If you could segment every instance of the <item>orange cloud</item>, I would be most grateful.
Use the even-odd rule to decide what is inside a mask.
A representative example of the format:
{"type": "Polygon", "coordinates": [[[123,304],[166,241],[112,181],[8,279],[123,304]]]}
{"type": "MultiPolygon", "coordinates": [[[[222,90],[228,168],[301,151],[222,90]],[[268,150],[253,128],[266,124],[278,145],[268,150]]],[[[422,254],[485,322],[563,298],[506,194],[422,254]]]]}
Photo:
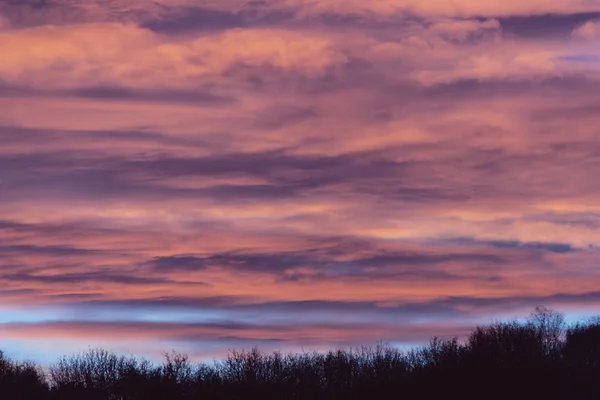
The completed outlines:
{"type": "Polygon", "coordinates": [[[169,87],[185,87],[191,84],[196,87],[209,83],[213,79],[222,79],[223,75],[235,72],[235,68],[272,68],[319,76],[325,69],[347,62],[345,56],[334,49],[328,40],[312,35],[300,34],[283,30],[234,30],[182,41],[166,41],[150,31],[130,25],[98,23],[63,27],[48,26],[8,32],[0,35],[0,44],[6,52],[0,71],[0,76],[7,82],[13,84],[32,85],[45,88],[58,88],[97,85],[155,86],[158,81],[169,87]]]}

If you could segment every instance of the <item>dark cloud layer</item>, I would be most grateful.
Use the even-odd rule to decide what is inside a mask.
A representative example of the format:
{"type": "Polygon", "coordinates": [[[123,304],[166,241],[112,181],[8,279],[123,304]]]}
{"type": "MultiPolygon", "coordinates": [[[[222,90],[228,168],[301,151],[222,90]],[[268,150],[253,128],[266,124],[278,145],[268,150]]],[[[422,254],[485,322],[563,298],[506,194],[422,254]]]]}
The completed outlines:
{"type": "Polygon", "coordinates": [[[523,16],[501,17],[499,20],[505,34],[528,38],[554,39],[558,37],[568,38],[574,30],[590,20],[598,19],[600,16],[600,12],[591,12],[587,13],[561,14],[546,14],[523,16]]]}

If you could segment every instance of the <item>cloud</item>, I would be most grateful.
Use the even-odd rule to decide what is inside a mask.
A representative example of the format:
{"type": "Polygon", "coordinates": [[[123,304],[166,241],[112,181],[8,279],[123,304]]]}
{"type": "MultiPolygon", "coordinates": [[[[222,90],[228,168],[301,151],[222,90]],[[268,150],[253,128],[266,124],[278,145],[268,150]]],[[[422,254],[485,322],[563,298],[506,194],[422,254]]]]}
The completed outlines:
{"type": "Polygon", "coordinates": [[[0,79],[14,85],[64,89],[80,86],[102,86],[155,87],[155,82],[161,82],[168,87],[181,89],[206,85],[213,79],[224,79],[228,75],[237,76],[251,74],[253,70],[269,70],[312,76],[323,74],[325,69],[346,63],[345,56],[333,48],[327,39],[283,30],[259,29],[226,31],[222,33],[174,42],[165,41],[151,31],[134,26],[115,23],[90,23],[67,26],[44,26],[0,34],[0,44],[5,50],[5,61],[0,69],[0,79]]]}
{"type": "Polygon", "coordinates": [[[144,102],[144,101],[155,102],[178,103],[178,102],[195,104],[210,105],[224,105],[235,101],[235,99],[225,97],[212,94],[207,91],[193,90],[195,91],[177,90],[162,90],[134,89],[122,87],[104,86],[94,86],[96,87],[79,88],[71,90],[49,92],[38,91],[32,95],[39,96],[48,95],[58,97],[95,99],[100,100],[115,101],[113,100],[144,102]]]}
{"type": "Polygon", "coordinates": [[[203,7],[186,6],[170,10],[170,12],[150,18],[146,21],[142,22],[142,26],[154,31],[161,32],[178,32],[192,30],[221,30],[244,27],[249,24],[243,13],[217,10],[203,7]]]}
{"type": "Polygon", "coordinates": [[[0,70],[0,79],[25,93],[33,88],[61,90],[67,94],[119,100],[141,100],[157,98],[187,101],[207,101],[230,98],[239,92],[240,85],[257,88],[274,87],[296,82],[295,87],[307,87],[307,80],[315,87],[333,83],[347,76],[370,70],[390,75],[384,66],[403,71],[393,79],[429,85],[468,79],[485,80],[517,80],[563,76],[573,69],[559,63],[563,50],[554,46],[524,48],[509,40],[502,40],[502,26],[498,19],[461,19],[435,18],[430,21],[412,22],[393,37],[374,38],[358,32],[340,34],[333,31],[320,34],[300,29],[253,27],[235,28],[177,38],[167,37],[131,23],[95,22],[62,26],[40,26],[0,34],[0,44],[4,42],[7,57],[0,70]],[[45,51],[33,51],[32,43],[38,43],[45,51]],[[50,40],[52,44],[44,45],[43,40],[50,40]]]}
{"type": "Polygon", "coordinates": [[[321,0],[317,2],[302,0],[279,0],[257,1],[227,0],[216,2],[190,0],[128,1],[123,0],[95,1],[48,0],[44,1],[5,1],[1,10],[15,26],[26,27],[45,25],[61,25],[96,22],[133,23],[163,32],[179,32],[189,30],[217,30],[258,26],[294,25],[317,24],[350,28],[358,25],[362,27],[380,24],[398,24],[407,19],[504,17],[514,26],[523,26],[519,22],[533,16],[528,28],[519,31],[534,30],[541,25],[539,21],[544,20],[555,26],[569,20],[600,12],[597,3],[584,0],[538,0],[520,4],[503,4],[490,0],[476,2],[471,0],[454,0],[441,3],[425,3],[415,0],[390,0],[366,3],[361,1],[321,0]]]}
{"type": "Polygon", "coordinates": [[[600,20],[590,20],[573,30],[572,36],[579,39],[591,40],[596,39],[600,36],[600,20]]]}
{"type": "Polygon", "coordinates": [[[4,17],[0,15],[0,32],[4,30],[7,30],[10,26],[9,21],[4,17]]]}
{"type": "Polygon", "coordinates": [[[43,255],[64,256],[77,255],[75,256],[88,255],[92,255],[98,252],[97,250],[84,249],[74,248],[66,246],[46,246],[24,245],[5,245],[0,247],[0,254],[28,254],[43,255]]]}
{"type": "MultiPolygon", "coordinates": [[[[365,15],[387,15],[408,12],[423,16],[445,16],[460,17],[513,15],[550,14],[559,14],[589,12],[597,12],[599,7],[596,3],[583,0],[536,0],[521,4],[506,4],[491,0],[476,1],[470,0],[453,0],[442,2],[430,2],[426,3],[416,0],[390,0],[378,2],[363,2],[359,0],[344,1],[340,0],[324,0],[316,2],[305,0],[288,0],[282,1],[273,0],[257,3],[258,7],[267,8],[297,8],[300,16],[330,13],[339,13],[365,15]]],[[[221,10],[238,8],[243,2],[235,0],[224,2],[218,6],[221,10]]],[[[163,4],[176,4],[189,3],[190,0],[173,2],[169,0],[163,0],[163,4]]]]}
{"type": "MultiPolygon", "coordinates": [[[[103,316],[97,311],[106,310],[113,313],[113,319],[120,319],[123,315],[114,310],[128,310],[134,313],[154,313],[160,319],[162,314],[167,315],[188,312],[190,320],[203,319],[202,315],[216,313],[228,324],[227,317],[239,321],[255,320],[256,315],[267,313],[271,316],[271,321],[277,321],[282,326],[289,325],[291,330],[296,323],[314,323],[331,320],[331,315],[343,316],[347,322],[366,320],[373,322],[402,326],[418,320],[436,319],[441,320],[476,320],[480,318],[492,319],[496,315],[513,315],[521,310],[526,310],[540,304],[551,306],[593,305],[598,303],[600,295],[597,291],[566,293],[560,292],[549,295],[484,296],[458,296],[436,297],[420,301],[390,300],[363,301],[351,300],[335,300],[263,301],[259,298],[237,297],[144,298],[121,300],[88,300],[84,298],[64,304],[72,315],[86,315],[88,319],[95,315],[103,316]]],[[[94,321],[99,323],[106,320],[106,316],[94,321]]]]}
{"type": "Polygon", "coordinates": [[[531,79],[547,79],[561,76],[562,72],[558,67],[555,53],[548,51],[542,51],[526,53],[511,53],[511,48],[504,48],[497,52],[486,52],[467,55],[463,60],[457,60],[454,68],[441,70],[429,69],[413,72],[416,80],[426,85],[432,85],[465,80],[487,81],[488,80],[515,81],[531,79]]]}
{"type": "MultiPolygon", "coordinates": [[[[384,341],[398,343],[426,343],[433,333],[445,336],[464,336],[474,327],[467,323],[485,314],[486,322],[497,316],[507,317],[541,303],[551,305],[557,304],[570,305],[594,304],[598,299],[597,291],[570,295],[560,293],[552,296],[482,298],[472,297],[456,297],[440,298],[430,302],[399,305],[352,302],[325,302],[321,301],[254,304],[234,306],[233,310],[245,312],[251,310],[255,313],[269,313],[273,315],[286,315],[288,320],[273,319],[266,323],[248,322],[242,318],[235,320],[224,319],[200,322],[132,321],[115,319],[113,314],[113,321],[88,319],[76,320],[46,320],[35,323],[27,322],[2,323],[2,332],[6,339],[18,335],[26,341],[41,337],[50,340],[66,337],[64,332],[69,332],[68,337],[74,340],[100,340],[115,342],[123,340],[152,340],[201,344],[217,341],[224,345],[235,343],[247,346],[268,341],[276,342],[279,349],[297,346],[318,345],[325,342],[330,346],[346,346],[384,341]],[[326,316],[332,313],[348,318],[345,322],[337,322],[305,319],[305,315],[326,316]],[[364,314],[372,317],[369,324],[353,322],[352,316],[359,317],[364,314]],[[431,318],[440,318],[437,323],[426,320],[410,320],[426,314],[431,318]],[[449,324],[446,318],[455,318],[464,322],[449,324]]],[[[158,303],[148,302],[147,307],[161,307],[158,303]]],[[[121,307],[130,307],[134,303],[122,303],[121,307]]],[[[178,313],[178,309],[170,309],[169,313],[178,313]]],[[[94,315],[93,310],[88,310],[88,315],[94,315]]]]}
{"type": "Polygon", "coordinates": [[[201,270],[206,268],[206,266],[202,259],[192,256],[163,256],[154,258],[148,263],[158,270],[171,271],[181,269],[201,270]]]}
{"type": "Polygon", "coordinates": [[[22,1],[8,0],[0,4],[0,12],[12,27],[19,28],[42,25],[76,23],[87,20],[92,17],[84,8],[78,7],[74,4],[68,4],[65,2],[49,0],[24,0],[22,1]]]}
{"type": "Polygon", "coordinates": [[[484,21],[472,20],[445,20],[436,22],[428,29],[432,34],[437,35],[447,40],[460,42],[484,40],[496,40],[500,39],[501,29],[501,25],[498,20],[494,19],[484,21]]]}
{"type": "Polygon", "coordinates": [[[535,250],[546,251],[556,253],[568,253],[577,251],[577,249],[570,244],[566,243],[554,243],[532,242],[508,241],[499,240],[497,241],[481,241],[464,238],[460,238],[462,239],[448,240],[448,242],[457,243],[461,243],[473,245],[483,245],[501,248],[530,249],[535,250]]]}
{"type": "MultiPolygon", "coordinates": [[[[498,19],[481,20],[475,19],[436,19],[421,24],[419,28],[410,29],[389,39],[364,40],[362,51],[368,53],[370,60],[377,60],[373,67],[379,66],[382,74],[390,70],[403,72],[401,76],[405,81],[412,81],[427,86],[467,80],[488,81],[517,81],[544,80],[587,72],[561,62],[566,55],[572,51],[566,44],[552,40],[552,34],[538,42],[522,41],[513,34],[504,35],[504,28],[498,19]]],[[[397,74],[387,79],[400,81],[397,74]]]]}
{"type": "Polygon", "coordinates": [[[578,13],[570,13],[518,15],[503,17],[499,18],[504,34],[510,37],[525,38],[532,38],[544,40],[554,40],[562,38],[567,38],[572,32],[576,28],[583,23],[598,16],[598,9],[596,12],[578,13]]]}
{"type": "MultiPolygon", "coordinates": [[[[242,324],[238,323],[180,324],[117,322],[110,323],[76,322],[49,322],[30,324],[23,323],[3,324],[2,330],[4,337],[15,335],[30,339],[44,337],[50,340],[62,336],[64,331],[70,332],[70,337],[75,340],[85,337],[89,340],[102,340],[115,341],[124,339],[137,340],[154,339],[193,343],[200,343],[218,340],[222,343],[263,343],[267,341],[281,342],[279,348],[284,347],[320,344],[323,337],[335,337],[341,332],[346,332],[343,339],[328,339],[330,345],[344,347],[360,343],[396,340],[412,342],[426,342],[426,332],[435,327],[430,324],[408,326],[399,332],[396,326],[388,326],[384,325],[372,326],[367,329],[363,326],[354,324],[319,324],[304,326],[289,326],[242,324]]],[[[436,326],[441,335],[453,336],[458,333],[463,334],[467,332],[467,327],[436,326]]]]}
{"type": "MultiPolygon", "coordinates": [[[[179,271],[191,271],[196,272],[211,269],[248,274],[268,274],[283,282],[308,282],[345,279],[359,279],[365,281],[379,281],[389,279],[408,281],[412,280],[417,281],[424,279],[444,281],[455,280],[470,280],[471,276],[449,272],[447,265],[461,264],[461,269],[471,265],[487,264],[492,265],[505,265],[510,261],[499,254],[481,252],[451,253],[429,249],[385,251],[375,248],[364,254],[353,254],[352,250],[338,254],[330,248],[313,248],[302,251],[273,253],[250,253],[239,251],[213,254],[204,257],[196,256],[173,256],[156,258],[147,263],[157,271],[175,273],[179,271]]],[[[557,252],[561,249],[553,247],[557,252]]]]}
{"type": "Polygon", "coordinates": [[[128,284],[141,285],[151,285],[168,283],[168,280],[135,276],[130,275],[101,272],[86,272],[84,273],[79,273],[52,275],[34,275],[21,273],[13,274],[6,274],[0,275],[0,280],[11,282],[28,282],[48,284],[74,284],[86,282],[103,283],[110,283],[126,285],[128,284]]]}

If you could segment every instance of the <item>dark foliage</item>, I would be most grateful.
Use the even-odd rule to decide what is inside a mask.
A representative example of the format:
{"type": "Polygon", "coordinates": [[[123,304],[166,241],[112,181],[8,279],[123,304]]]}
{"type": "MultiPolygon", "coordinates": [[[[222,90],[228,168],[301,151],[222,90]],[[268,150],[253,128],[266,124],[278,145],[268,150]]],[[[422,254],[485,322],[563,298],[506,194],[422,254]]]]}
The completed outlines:
{"type": "Polygon", "coordinates": [[[46,377],[41,369],[33,363],[29,362],[17,362],[8,358],[0,350],[0,398],[5,399],[36,399],[45,396],[49,388],[46,382],[46,377]]]}
{"type": "Polygon", "coordinates": [[[49,370],[47,375],[33,363],[19,363],[7,358],[0,351],[0,399],[97,400],[137,400],[170,399],[176,400],[297,399],[441,399],[450,398],[473,399],[600,399],[600,318],[567,327],[561,314],[538,306],[526,322],[510,321],[476,327],[465,340],[433,338],[428,345],[408,351],[402,351],[382,344],[355,350],[338,350],[325,353],[265,354],[256,349],[230,353],[226,359],[209,364],[192,364],[186,355],[165,352],[163,364],[156,365],[140,358],[120,356],[103,350],[91,350],[85,353],[59,359],[49,370]]]}

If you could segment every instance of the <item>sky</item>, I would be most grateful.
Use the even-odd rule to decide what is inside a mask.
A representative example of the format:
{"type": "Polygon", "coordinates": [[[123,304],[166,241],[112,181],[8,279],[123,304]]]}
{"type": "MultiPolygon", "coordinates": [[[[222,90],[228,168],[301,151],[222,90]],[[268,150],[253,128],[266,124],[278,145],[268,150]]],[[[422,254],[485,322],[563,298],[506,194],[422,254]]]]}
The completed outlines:
{"type": "Polygon", "coordinates": [[[257,0],[2,0],[0,8],[0,345],[8,354],[48,363],[60,355],[97,347],[155,358],[163,351],[182,350],[195,359],[221,358],[229,349],[318,350],[376,344],[381,341],[401,346],[426,343],[432,335],[456,337],[491,319],[526,315],[538,304],[566,313],[570,319],[600,313],[600,134],[600,0],[257,0]]]}

